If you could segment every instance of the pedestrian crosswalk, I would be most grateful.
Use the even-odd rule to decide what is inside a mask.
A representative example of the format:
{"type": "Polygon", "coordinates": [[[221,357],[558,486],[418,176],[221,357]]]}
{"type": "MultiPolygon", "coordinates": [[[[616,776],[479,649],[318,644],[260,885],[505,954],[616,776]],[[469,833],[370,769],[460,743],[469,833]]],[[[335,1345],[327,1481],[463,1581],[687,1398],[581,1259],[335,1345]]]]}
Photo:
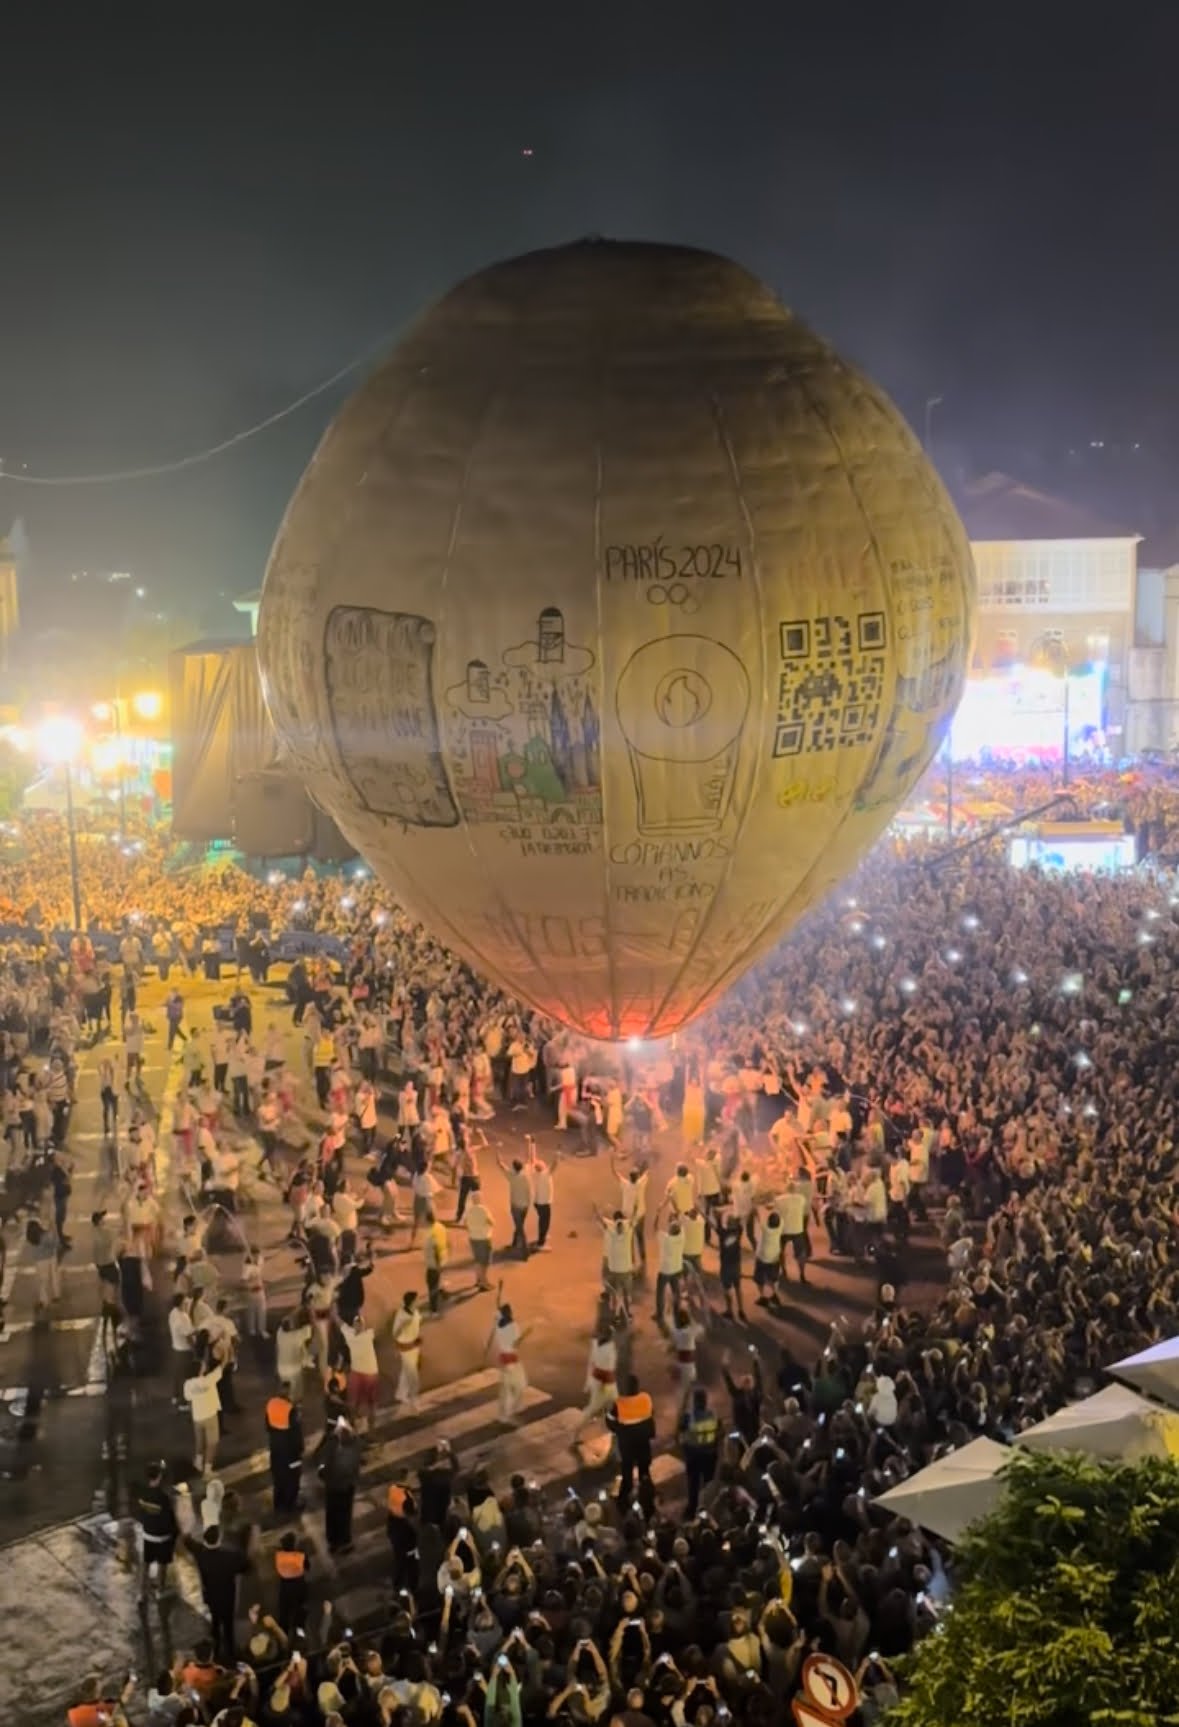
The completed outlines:
{"type": "MultiPolygon", "coordinates": [[[[272,1511],[268,1451],[262,1448],[216,1472],[223,1485],[237,1493],[243,1514],[259,1529],[253,1556],[263,1590],[273,1575],[273,1555],[285,1530],[294,1529],[313,1552],[312,1567],[347,1624],[371,1628],[388,1620],[392,1605],[389,1550],[385,1533],[387,1484],[411,1477],[440,1439],[449,1441],[464,1473],[482,1464],[499,1493],[515,1473],[544,1490],[576,1485],[583,1492],[605,1491],[612,1479],[611,1463],[589,1470],[573,1444],[582,1409],[562,1405],[545,1390],[529,1385],[524,1394],[517,1423],[509,1427],[499,1419],[496,1369],[487,1367],[424,1393],[412,1414],[392,1405],[381,1410],[368,1435],[354,1504],[352,1552],[333,1557],[325,1547],[320,1496],[309,1438],[302,1512],[278,1521],[272,1511]]],[[[683,1470],[678,1458],[666,1451],[655,1457],[651,1479],[666,1494],[683,1470]]],[[[199,1602],[199,1584],[190,1560],[181,1558],[181,1594],[190,1605],[199,1602]]],[[[201,1485],[194,1482],[191,1505],[199,1520],[201,1485]]]]}

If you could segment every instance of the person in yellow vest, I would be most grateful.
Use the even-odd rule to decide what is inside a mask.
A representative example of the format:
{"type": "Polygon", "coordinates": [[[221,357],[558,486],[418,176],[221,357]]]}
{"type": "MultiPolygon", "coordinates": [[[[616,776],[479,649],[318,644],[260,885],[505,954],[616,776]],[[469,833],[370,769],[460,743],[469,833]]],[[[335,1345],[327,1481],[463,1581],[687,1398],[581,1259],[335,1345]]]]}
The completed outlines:
{"type": "Polygon", "coordinates": [[[681,1417],[678,1434],[686,1472],[688,1493],[686,1515],[689,1521],[695,1517],[702,1487],[713,1478],[716,1470],[719,1442],[719,1423],[716,1415],[709,1405],[707,1388],[697,1385],[693,1390],[690,1404],[681,1417]]]}
{"type": "Polygon", "coordinates": [[[431,1209],[426,1212],[425,1222],[426,1226],[423,1242],[423,1255],[430,1313],[434,1314],[440,1311],[445,1295],[442,1283],[442,1273],[449,1256],[448,1236],[444,1226],[431,1209]]]}
{"type": "Polygon", "coordinates": [[[306,1553],[298,1544],[294,1532],[285,1532],[281,1538],[275,1557],[275,1571],[278,1583],[277,1602],[277,1618],[279,1626],[289,1640],[302,1629],[307,1607],[309,1561],[306,1553]]]}
{"type": "Polygon", "coordinates": [[[417,1306],[417,1291],[407,1291],[403,1297],[402,1304],[393,1317],[391,1330],[392,1338],[400,1359],[400,1373],[395,1394],[395,1402],[404,1405],[410,1412],[417,1412],[420,1391],[420,1343],[422,1319],[417,1306]]]}
{"type": "Polygon", "coordinates": [[[655,1428],[652,1398],[641,1387],[636,1375],[628,1374],[622,1379],[620,1394],[614,1407],[606,1412],[606,1424],[615,1434],[620,1464],[620,1479],[617,1500],[620,1510],[626,1511],[636,1498],[645,1511],[654,1506],[654,1489],[650,1474],[655,1428]]]}
{"type": "Polygon", "coordinates": [[[299,1411],[284,1389],[279,1389],[266,1403],[265,1414],[275,1511],[280,1514],[297,1510],[304,1450],[304,1439],[299,1411]]]}
{"type": "Polygon", "coordinates": [[[318,1104],[321,1111],[326,1110],[328,1105],[330,1092],[332,1071],[335,1064],[335,1047],[332,1035],[321,1028],[313,1046],[312,1063],[318,1104]]]}
{"type": "Polygon", "coordinates": [[[403,1483],[395,1482],[390,1484],[387,1494],[387,1534],[392,1554],[392,1584],[395,1593],[404,1590],[416,1593],[419,1580],[417,1506],[410,1489],[403,1483]]]}

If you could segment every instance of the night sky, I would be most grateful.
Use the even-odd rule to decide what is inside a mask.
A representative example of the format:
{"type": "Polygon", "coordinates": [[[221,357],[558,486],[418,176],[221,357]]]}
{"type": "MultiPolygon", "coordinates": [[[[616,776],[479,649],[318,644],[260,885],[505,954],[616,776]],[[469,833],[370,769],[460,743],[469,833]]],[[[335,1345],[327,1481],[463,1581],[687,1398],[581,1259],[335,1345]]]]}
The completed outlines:
{"type": "MultiPolygon", "coordinates": [[[[0,452],[8,468],[70,474],[164,460],[203,447],[279,407],[423,308],[458,277],[500,256],[590,233],[684,241],[733,253],[888,389],[917,426],[935,394],[937,459],[951,481],[994,465],[1045,481],[1071,462],[1074,480],[1166,516],[1179,441],[1179,102],[1179,9],[1172,0],[997,5],[648,0],[614,3],[411,0],[323,9],[252,3],[236,7],[23,6],[6,13],[0,127],[5,168],[0,340],[0,452]]],[[[247,446],[195,472],[134,485],[52,492],[0,485],[0,530],[23,515],[46,592],[74,567],[128,568],[171,605],[256,586],[284,504],[345,386],[247,446]]]]}

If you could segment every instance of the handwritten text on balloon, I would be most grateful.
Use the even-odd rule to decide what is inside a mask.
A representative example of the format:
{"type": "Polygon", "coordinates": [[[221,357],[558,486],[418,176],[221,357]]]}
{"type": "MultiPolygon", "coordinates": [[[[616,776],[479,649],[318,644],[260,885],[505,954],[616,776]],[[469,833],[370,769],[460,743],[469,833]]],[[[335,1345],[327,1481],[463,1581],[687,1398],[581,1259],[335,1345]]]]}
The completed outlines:
{"type": "Polygon", "coordinates": [[[738,548],[717,544],[666,546],[660,537],[648,545],[612,545],[605,548],[605,572],[608,580],[663,580],[695,578],[704,579],[740,578],[742,573],[741,553],[738,548]]]}

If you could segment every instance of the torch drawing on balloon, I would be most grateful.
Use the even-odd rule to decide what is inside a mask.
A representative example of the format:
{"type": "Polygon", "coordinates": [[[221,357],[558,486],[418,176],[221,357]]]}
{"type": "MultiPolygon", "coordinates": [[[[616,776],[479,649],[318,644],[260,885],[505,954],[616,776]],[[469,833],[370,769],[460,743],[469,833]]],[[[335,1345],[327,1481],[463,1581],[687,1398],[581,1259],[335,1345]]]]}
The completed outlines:
{"type": "Polygon", "coordinates": [[[617,681],[615,710],[627,745],[636,794],[638,831],[646,835],[716,831],[729,812],[737,770],[740,744],[750,705],[750,683],[744,666],[732,649],[701,635],[677,635],[649,642],[632,654],[617,681]]]}

